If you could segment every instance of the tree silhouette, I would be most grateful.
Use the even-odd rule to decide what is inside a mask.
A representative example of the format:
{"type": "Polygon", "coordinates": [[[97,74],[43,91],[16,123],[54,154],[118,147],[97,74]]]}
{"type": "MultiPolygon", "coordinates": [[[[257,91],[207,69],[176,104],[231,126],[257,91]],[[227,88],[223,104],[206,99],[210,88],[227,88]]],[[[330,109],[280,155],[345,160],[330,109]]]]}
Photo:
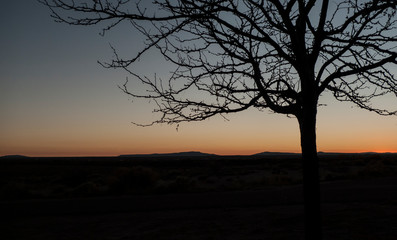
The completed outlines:
{"type": "Polygon", "coordinates": [[[382,109],[372,104],[374,98],[397,93],[397,81],[390,67],[397,63],[397,23],[396,10],[397,0],[344,0],[332,2],[328,1],[304,0],[159,0],[152,1],[108,0],[75,1],[68,0],[38,0],[52,10],[52,17],[57,21],[75,25],[87,25],[104,24],[103,33],[124,21],[129,21],[132,27],[146,37],[145,47],[130,58],[124,60],[113,47],[115,57],[110,63],[101,63],[106,68],[122,68],[149,88],[147,92],[132,92],[128,87],[128,81],[120,88],[132,97],[153,99],[157,104],[155,111],[161,113],[160,118],[149,124],[200,121],[216,115],[239,112],[249,108],[268,109],[274,112],[296,117],[300,125],[305,209],[305,229],[306,239],[321,239],[321,220],[318,163],[316,140],[316,119],[319,97],[326,91],[333,93],[337,100],[352,102],[361,108],[383,115],[396,115],[397,111],[382,109]],[[130,67],[147,52],[154,48],[176,67],[171,76],[165,79],[156,77],[151,78],[135,73],[130,67]]]}

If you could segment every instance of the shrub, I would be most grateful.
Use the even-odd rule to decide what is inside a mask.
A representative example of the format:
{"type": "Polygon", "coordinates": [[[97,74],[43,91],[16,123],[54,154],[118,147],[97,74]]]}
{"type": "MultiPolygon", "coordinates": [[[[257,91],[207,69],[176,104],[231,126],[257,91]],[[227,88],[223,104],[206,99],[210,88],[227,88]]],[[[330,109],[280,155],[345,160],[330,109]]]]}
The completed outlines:
{"type": "Polygon", "coordinates": [[[29,188],[29,186],[22,182],[10,182],[4,185],[3,185],[1,189],[0,190],[0,200],[17,199],[23,199],[32,197],[33,195],[29,188]]]}
{"type": "Polygon", "coordinates": [[[110,177],[109,191],[114,194],[121,194],[142,193],[147,192],[153,189],[157,182],[159,178],[158,173],[151,168],[143,167],[137,166],[139,167],[132,167],[130,168],[124,167],[116,169],[110,177]]]}
{"type": "Polygon", "coordinates": [[[360,176],[367,177],[376,177],[384,175],[387,170],[382,160],[378,159],[375,159],[370,161],[363,167],[364,168],[356,173],[360,176]]]}

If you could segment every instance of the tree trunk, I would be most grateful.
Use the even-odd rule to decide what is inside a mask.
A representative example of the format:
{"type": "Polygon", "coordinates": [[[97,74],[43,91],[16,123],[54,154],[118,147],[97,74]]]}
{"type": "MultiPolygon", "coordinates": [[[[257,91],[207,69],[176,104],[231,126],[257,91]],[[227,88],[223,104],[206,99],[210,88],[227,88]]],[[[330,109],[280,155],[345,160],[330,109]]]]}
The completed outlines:
{"type": "Polygon", "coordinates": [[[303,106],[302,113],[298,119],[300,128],[303,172],[303,186],[304,208],[305,240],[322,240],[321,207],[320,189],[319,180],[319,168],[316,143],[316,115],[317,113],[316,104],[310,104],[303,106]]]}

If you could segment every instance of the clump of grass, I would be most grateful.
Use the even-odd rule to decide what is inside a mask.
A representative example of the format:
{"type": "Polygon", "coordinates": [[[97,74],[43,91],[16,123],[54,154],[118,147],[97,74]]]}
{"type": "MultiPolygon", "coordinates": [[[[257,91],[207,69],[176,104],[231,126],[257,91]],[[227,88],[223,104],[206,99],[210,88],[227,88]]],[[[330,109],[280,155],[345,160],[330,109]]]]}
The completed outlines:
{"type": "Polygon", "coordinates": [[[263,178],[263,180],[262,180],[265,185],[277,186],[282,185],[287,185],[296,183],[296,181],[291,177],[287,175],[271,175],[263,178]]]}
{"type": "Polygon", "coordinates": [[[381,159],[374,159],[370,161],[362,168],[362,169],[357,172],[357,175],[360,177],[377,177],[382,176],[388,173],[389,172],[387,167],[385,165],[381,159]]]}
{"type": "Polygon", "coordinates": [[[348,175],[346,174],[335,172],[328,172],[328,171],[322,175],[325,175],[322,178],[323,181],[332,181],[346,179],[348,178],[348,175]]]}
{"type": "Polygon", "coordinates": [[[191,192],[195,190],[196,188],[196,181],[188,177],[184,176],[178,176],[175,180],[168,185],[166,190],[167,192],[178,193],[191,192]]]}
{"type": "Polygon", "coordinates": [[[122,167],[115,169],[109,178],[109,192],[112,194],[123,194],[144,193],[152,191],[156,185],[157,181],[158,181],[159,177],[158,173],[152,169],[147,167],[143,167],[137,166],[139,167],[122,167]]]}
{"type": "Polygon", "coordinates": [[[51,183],[55,185],[61,185],[65,187],[66,188],[73,188],[78,186],[83,183],[87,181],[86,176],[83,175],[76,171],[75,173],[66,173],[55,176],[51,179],[51,183]]]}
{"type": "Polygon", "coordinates": [[[34,195],[27,184],[22,182],[10,182],[5,184],[4,184],[0,190],[0,199],[5,200],[22,199],[26,198],[30,198],[34,195]]]}
{"type": "Polygon", "coordinates": [[[75,197],[85,197],[89,196],[90,197],[94,196],[103,195],[105,192],[106,188],[92,181],[88,181],[83,183],[69,191],[68,192],[69,195],[75,197]]]}

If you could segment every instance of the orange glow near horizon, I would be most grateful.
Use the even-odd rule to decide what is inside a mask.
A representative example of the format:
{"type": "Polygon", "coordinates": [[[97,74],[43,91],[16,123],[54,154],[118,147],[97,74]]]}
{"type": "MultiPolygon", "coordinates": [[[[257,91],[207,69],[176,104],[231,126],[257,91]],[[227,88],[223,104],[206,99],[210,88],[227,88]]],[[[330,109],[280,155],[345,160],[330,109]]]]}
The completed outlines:
{"type": "MultiPolygon", "coordinates": [[[[221,155],[250,155],[262,152],[289,152],[300,153],[299,134],[295,124],[288,124],[284,127],[256,129],[246,125],[240,125],[239,118],[235,123],[227,123],[222,127],[219,122],[203,124],[193,123],[177,132],[175,128],[164,126],[157,126],[150,128],[127,127],[128,131],[121,130],[91,133],[92,129],[81,130],[80,135],[74,132],[68,134],[64,132],[42,134],[42,139],[31,137],[11,138],[6,141],[0,142],[0,156],[7,155],[23,155],[35,157],[90,156],[114,156],[132,154],[173,153],[177,152],[198,151],[205,153],[221,155]]],[[[397,153],[397,137],[393,135],[386,135],[369,133],[373,138],[369,139],[359,135],[355,136],[338,134],[334,135],[335,131],[319,131],[318,141],[318,151],[325,152],[355,153],[366,152],[386,152],[397,153]]]]}
{"type": "MultiPolygon", "coordinates": [[[[54,128],[50,128],[46,131],[31,132],[22,129],[17,135],[15,131],[8,133],[4,132],[8,137],[0,136],[0,155],[53,156],[115,156],[127,154],[142,154],[196,151],[220,155],[250,155],[266,151],[273,152],[300,152],[299,132],[294,120],[264,115],[264,119],[268,118],[274,125],[261,127],[262,118],[252,122],[252,126],[244,123],[246,116],[237,117],[230,122],[214,121],[203,123],[190,123],[176,131],[174,127],[166,126],[157,126],[146,128],[137,127],[127,123],[114,128],[105,128],[94,123],[89,127],[83,124],[84,128],[71,130],[67,129],[61,130],[54,128]]],[[[336,130],[320,123],[318,128],[317,145],[318,151],[351,153],[366,152],[397,152],[397,134],[390,133],[387,129],[374,128],[365,132],[353,126],[347,126],[349,130],[343,129],[336,130]]],[[[378,126],[382,127],[382,119],[378,126]]]]}
{"type": "MultiPolygon", "coordinates": [[[[299,133],[296,119],[287,118],[283,115],[269,114],[261,112],[250,111],[232,116],[229,122],[221,118],[202,122],[182,124],[176,131],[175,126],[161,125],[144,128],[133,125],[126,120],[128,116],[118,117],[110,120],[82,121],[72,122],[62,128],[44,121],[36,123],[35,128],[21,124],[18,132],[9,127],[5,129],[0,137],[0,156],[9,155],[44,156],[115,156],[127,154],[137,154],[168,153],[194,151],[220,155],[250,155],[262,152],[289,152],[300,153],[299,133]]],[[[354,112],[349,122],[344,121],[349,115],[332,119],[324,118],[324,113],[320,114],[317,130],[317,151],[328,152],[353,153],[366,152],[388,152],[397,153],[397,127],[395,118],[384,118],[364,112],[354,112]],[[353,118],[364,119],[357,120],[353,118]],[[371,126],[370,130],[367,126],[371,126]]]]}
{"type": "MultiPolygon", "coordinates": [[[[21,152],[20,154],[4,154],[0,155],[0,156],[15,155],[19,155],[31,157],[110,157],[122,155],[145,154],[159,154],[174,153],[183,152],[196,151],[197,150],[178,149],[167,151],[149,151],[129,152],[125,151],[121,152],[107,151],[102,151],[101,149],[96,151],[76,151],[72,150],[68,151],[44,151],[46,152],[36,151],[32,150],[32,151],[21,152]]],[[[247,156],[263,152],[264,151],[221,151],[208,151],[204,150],[198,152],[220,155],[221,156],[247,156]]],[[[397,150],[360,150],[354,151],[355,150],[347,151],[321,151],[319,152],[336,153],[364,153],[368,152],[379,153],[397,153],[397,150]]],[[[271,152],[281,152],[296,153],[300,153],[300,151],[268,151],[271,152]]]]}

